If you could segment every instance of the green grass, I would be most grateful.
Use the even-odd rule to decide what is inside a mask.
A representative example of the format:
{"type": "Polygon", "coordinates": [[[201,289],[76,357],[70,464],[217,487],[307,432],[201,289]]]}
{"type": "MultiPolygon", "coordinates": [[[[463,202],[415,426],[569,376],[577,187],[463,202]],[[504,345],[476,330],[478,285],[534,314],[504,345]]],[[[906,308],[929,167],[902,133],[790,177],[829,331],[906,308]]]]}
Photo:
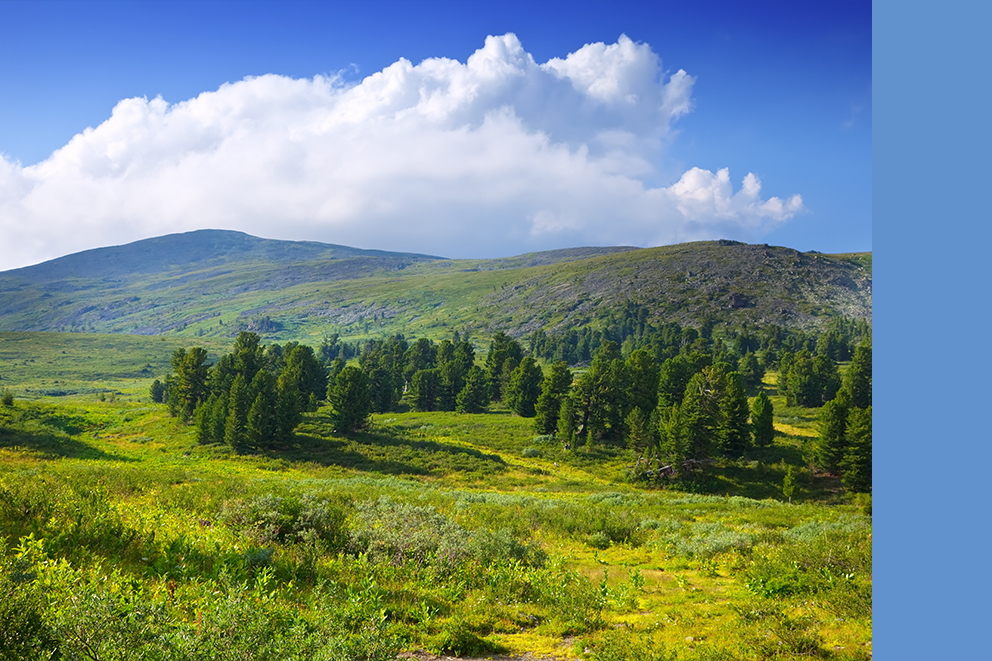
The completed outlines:
{"type": "MultiPolygon", "coordinates": [[[[0,609],[27,608],[39,616],[31,633],[61,641],[64,652],[75,650],[73,632],[115,631],[104,651],[143,649],[180,659],[182,644],[194,645],[194,657],[217,643],[228,622],[239,621],[240,635],[228,641],[229,652],[251,659],[274,653],[273,636],[281,630],[283,648],[301,654],[331,654],[321,646],[353,644],[385,656],[403,648],[483,657],[529,651],[557,658],[639,659],[650,653],[697,659],[863,658],[871,649],[871,521],[852,503],[802,487],[792,506],[779,498],[780,466],[769,462],[718,465],[710,477],[759,498],[636,488],[622,481],[623,451],[560,452],[546,445],[540,457],[521,456],[535,442],[527,421],[502,412],[475,416],[439,413],[403,413],[377,417],[373,431],[347,438],[328,433],[324,410],[308,416],[291,447],[240,457],[219,446],[196,446],[191,429],[168,417],[162,406],[121,401],[63,404],[17,401],[0,412],[0,530],[3,536],[2,581],[31,588],[0,592],[0,609]],[[359,543],[410,544],[413,559],[395,565],[385,556],[361,556],[359,543]],[[384,510],[368,509],[385,496],[406,514],[388,539],[384,510]],[[309,512],[322,512],[329,523],[313,529],[309,512]],[[430,520],[435,533],[416,532],[430,520]]],[[[768,454],[788,456],[789,437],[780,437],[768,454]]]]}
{"type": "Polygon", "coordinates": [[[871,520],[832,478],[809,471],[806,459],[815,431],[816,411],[783,406],[771,372],[763,385],[776,407],[776,442],[738,461],[720,461],[681,484],[630,484],[625,474],[635,458],[624,448],[597,445],[566,451],[553,440],[535,436],[531,422],[498,408],[481,415],[405,412],[376,415],[369,431],[348,436],[332,433],[326,407],[306,416],[291,444],[239,457],[224,446],[196,444],[194,432],[148,401],[147,386],[162,375],[178,338],[12,334],[0,334],[2,385],[16,393],[13,407],[0,406],[0,618],[11,623],[0,635],[0,652],[19,659],[57,644],[65,657],[86,656],[82,640],[100,640],[99,658],[390,658],[401,649],[477,657],[530,652],[556,659],[825,659],[863,659],[871,656],[871,520]],[[791,504],[782,501],[782,478],[791,464],[799,481],[791,504]],[[63,386],[77,391],[57,396],[41,391],[63,386]]]}

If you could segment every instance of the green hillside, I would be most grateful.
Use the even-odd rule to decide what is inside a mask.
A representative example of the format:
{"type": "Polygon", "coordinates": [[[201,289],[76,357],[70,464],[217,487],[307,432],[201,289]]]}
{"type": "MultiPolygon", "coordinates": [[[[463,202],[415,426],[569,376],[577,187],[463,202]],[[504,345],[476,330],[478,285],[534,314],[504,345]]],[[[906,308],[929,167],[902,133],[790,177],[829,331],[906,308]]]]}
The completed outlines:
{"type": "Polygon", "coordinates": [[[871,256],[804,253],[785,248],[724,241],[691,243],[654,248],[581,248],[528,254],[504,259],[456,260],[413,254],[362,250],[327,244],[265,240],[234,231],[203,230],[79,253],[30,267],[0,273],[0,331],[50,331],[230,338],[242,330],[256,331],[268,341],[315,340],[334,332],[352,338],[401,332],[409,336],[445,337],[455,328],[486,337],[499,329],[518,337],[542,327],[549,333],[594,322],[598,310],[629,299],[648,306],[658,320],[694,325],[704,318],[733,325],[771,323],[794,328],[817,328],[832,316],[871,319],[871,256]]]}

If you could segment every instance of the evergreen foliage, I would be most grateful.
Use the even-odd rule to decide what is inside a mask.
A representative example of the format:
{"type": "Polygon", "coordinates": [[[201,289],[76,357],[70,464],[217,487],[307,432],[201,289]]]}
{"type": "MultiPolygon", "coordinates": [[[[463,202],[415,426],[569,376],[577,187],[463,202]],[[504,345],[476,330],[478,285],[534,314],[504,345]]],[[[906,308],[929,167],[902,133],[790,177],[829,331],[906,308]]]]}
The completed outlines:
{"type": "Polygon", "coordinates": [[[369,378],[360,368],[353,366],[344,368],[337,376],[333,387],[330,392],[330,401],[333,411],[332,417],[337,432],[346,433],[366,428],[373,405],[369,378]]]}
{"type": "Polygon", "coordinates": [[[855,349],[852,361],[845,375],[844,387],[847,392],[851,407],[868,408],[872,406],[872,348],[870,343],[865,343],[860,345],[855,349]]]}
{"type": "Polygon", "coordinates": [[[767,447],[771,445],[773,441],[775,433],[773,421],[773,406],[766,393],[762,390],[755,399],[752,406],[751,416],[754,442],[757,447],[767,447]]]}
{"type": "Polygon", "coordinates": [[[421,369],[413,374],[410,391],[411,402],[414,409],[418,411],[432,411],[437,409],[437,401],[441,383],[439,370],[435,368],[421,369]]]}
{"type": "Polygon", "coordinates": [[[553,365],[541,384],[541,393],[535,405],[535,431],[539,434],[554,434],[558,427],[558,419],[562,403],[567,396],[572,384],[573,376],[565,361],[557,361],[553,365]]]}
{"type": "Polygon", "coordinates": [[[489,403],[488,381],[485,372],[478,366],[473,366],[469,369],[466,379],[465,385],[458,395],[456,403],[456,410],[465,413],[482,413],[489,403]]]}
{"type": "Polygon", "coordinates": [[[535,406],[541,392],[543,373],[532,357],[525,356],[511,374],[510,382],[508,386],[505,399],[507,405],[516,413],[522,417],[534,417],[536,413],[535,406]]]}
{"type": "Polygon", "coordinates": [[[847,447],[846,432],[848,413],[848,407],[842,399],[834,399],[824,405],[821,409],[819,419],[819,440],[817,450],[819,467],[829,472],[838,472],[847,447]]]}
{"type": "Polygon", "coordinates": [[[743,456],[750,448],[752,444],[751,433],[749,422],[750,410],[743,380],[738,372],[730,372],[724,378],[724,389],[719,399],[719,444],[724,455],[735,458],[743,456]]]}
{"type": "Polygon", "coordinates": [[[872,410],[870,406],[866,408],[852,408],[848,413],[846,431],[847,447],[841,464],[842,472],[842,484],[851,491],[865,493],[871,492],[872,484],[872,410]]]}
{"type": "Polygon", "coordinates": [[[503,385],[508,384],[509,376],[503,374],[509,365],[511,371],[516,367],[523,355],[522,346],[516,341],[501,331],[493,335],[485,363],[485,367],[489,383],[491,399],[495,401],[501,401],[503,392],[503,385]]]}

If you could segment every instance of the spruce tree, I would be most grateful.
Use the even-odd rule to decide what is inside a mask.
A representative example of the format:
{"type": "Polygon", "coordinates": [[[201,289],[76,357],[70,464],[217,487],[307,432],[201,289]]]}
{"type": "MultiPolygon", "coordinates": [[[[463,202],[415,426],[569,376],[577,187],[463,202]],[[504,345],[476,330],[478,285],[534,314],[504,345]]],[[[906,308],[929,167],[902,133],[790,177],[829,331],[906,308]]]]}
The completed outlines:
{"type": "Polygon", "coordinates": [[[628,404],[631,409],[640,408],[643,416],[657,407],[660,369],[656,360],[649,352],[643,349],[637,349],[629,354],[625,364],[628,383],[628,404]]]}
{"type": "Polygon", "coordinates": [[[563,398],[558,415],[558,421],[556,435],[559,440],[569,448],[574,448],[577,443],[577,410],[575,392],[574,390],[569,395],[563,398]]]}
{"type": "Polygon", "coordinates": [[[224,442],[238,453],[244,452],[248,447],[246,432],[248,410],[250,406],[248,398],[248,388],[242,375],[238,374],[234,379],[228,399],[228,412],[225,424],[224,442]]]}
{"type": "Polygon", "coordinates": [[[817,447],[818,463],[821,469],[833,473],[839,469],[847,447],[846,431],[848,414],[848,408],[841,399],[835,399],[826,403],[821,409],[819,419],[819,439],[817,447]]]}
{"type": "Polygon", "coordinates": [[[534,407],[541,392],[541,383],[543,379],[543,373],[532,357],[526,355],[512,372],[505,399],[508,406],[516,413],[522,417],[534,417],[536,412],[534,407]]]}
{"type": "Polygon", "coordinates": [[[752,408],[751,418],[755,445],[758,447],[767,447],[771,445],[773,441],[775,432],[773,421],[773,406],[766,393],[762,390],[755,399],[752,408]]]}
{"type": "Polygon", "coordinates": [[[686,388],[682,403],[679,407],[679,414],[683,428],[681,432],[685,437],[686,458],[703,459],[711,457],[717,443],[717,426],[719,418],[719,412],[715,389],[712,380],[713,373],[711,368],[706,368],[692,378],[686,388]]]}
{"type": "Polygon", "coordinates": [[[488,383],[484,372],[479,366],[472,366],[467,373],[465,385],[459,393],[456,400],[456,411],[466,413],[482,413],[489,404],[488,383]]]}
{"type": "Polygon", "coordinates": [[[670,465],[675,476],[682,476],[684,461],[690,457],[691,448],[690,447],[691,441],[684,414],[686,410],[682,405],[673,405],[669,407],[659,407],[659,458],[664,462],[670,465]]]}
{"type": "Polygon", "coordinates": [[[719,443],[723,454],[729,457],[742,457],[751,446],[751,431],[748,420],[751,415],[743,380],[738,372],[731,372],[724,377],[724,389],[720,396],[719,405],[719,420],[718,429],[719,443]]]}
{"type": "Polygon", "coordinates": [[[872,404],[872,348],[870,343],[865,343],[860,345],[855,349],[852,361],[845,375],[844,386],[847,392],[851,406],[859,408],[869,408],[872,404]]]}
{"type": "Polygon", "coordinates": [[[440,374],[436,368],[418,370],[412,377],[410,392],[413,408],[418,411],[434,411],[437,407],[437,401],[440,385],[440,374]]]}
{"type": "Polygon", "coordinates": [[[558,361],[551,366],[551,370],[542,382],[541,393],[535,405],[535,431],[539,434],[552,434],[556,432],[558,424],[558,418],[562,402],[567,395],[572,383],[572,374],[565,361],[558,361]]]}
{"type": "Polygon", "coordinates": [[[643,453],[645,450],[654,445],[654,439],[649,427],[649,420],[644,414],[640,407],[635,406],[628,415],[625,421],[625,425],[627,432],[627,448],[637,453],[643,453]]]}
{"type": "Polygon", "coordinates": [[[346,368],[337,375],[335,385],[330,394],[330,401],[333,411],[332,417],[337,431],[347,434],[367,426],[372,407],[372,401],[369,378],[360,368],[351,366],[346,368]]]}
{"type": "Polygon", "coordinates": [[[842,476],[842,483],[849,491],[866,493],[871,492],[872,486],[872,410],[870,406],[866,408],[853,408],[848,412],[846,432],[847,446],[844,456],[841,462],[842,476]]]}

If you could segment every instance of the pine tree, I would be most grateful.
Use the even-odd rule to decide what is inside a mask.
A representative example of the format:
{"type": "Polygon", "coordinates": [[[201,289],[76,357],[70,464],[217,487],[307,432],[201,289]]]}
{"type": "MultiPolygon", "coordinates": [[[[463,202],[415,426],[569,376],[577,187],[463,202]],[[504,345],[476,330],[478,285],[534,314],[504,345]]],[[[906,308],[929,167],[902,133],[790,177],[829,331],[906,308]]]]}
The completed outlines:
{"type": "Polygon", "coordinates": [[[864,493],[871,492],[872,486],[872,410],[870,406],[866,408],[853,408],[848,412],[846,432],[847,447],[841,463],[842,475],[842,485],[851,491],[864,493]]]}
{"type": "Polygon", "coordinates": [[[679,414],[683,427],[681,431],[685,436],[686,458],[703,459],[711,457],[717,443],[717,427],[719,416],[718,402],[712,378],[714,374],[711,368],[706,368],[692,378],[686,388],[682,403],[679,408],[679,414]]]}
{"type": "Polygon", "coordinates": [[[272,408],[264,394],[258,393],[248,413],[247,417],[245,434],[247,442],[251,447],[262,448],[270,445],[272,434],[270,428],[270,422],[272,418],[272,408]]]}
{"type": "Polygon", "coordinates": [[[436,410],[437,398],[440,385],[440,378],[439,371],[435,368],[418,370],[412,377],[410,390],[413,408],[418,411],[432,411],[436,410]]]}
{"type": "Polygon", "coordinates": [[[472,366],[468,371],[465,385],[459,393],[456,400],[456,410],[465,413],[480,413],[484,411],[489,402],[487,378],[483,370],[477,366],[472,366]]]}
{"type": "Polygon", "coordinates": [[[535,431],[539,434],[552,434],[556,432],[558,424],[558,418],[562,402],[567,396],[572,383],[572,374],[565,361],[558,361],[551,366],[551,370],[542,382],[541,393],[535,405],[535,431]]]}
{"type": "Polygon", "coordinates": [[[625,426],[627,430],[627,448],[637,453],[641,453],[650,447],[654,445],[654,439],[649,427],[649,422],[640,407],[635,406],[628,415],[625,421],[625,426]]]}
{"type": "Polygon", "coordinates": [[[626,373],[628,381],[628,403],[630,408],[641,408],[642,415],[657,407],[660,369],[656,360],[650,353],[642,349],[636,349],[630,353],[626,361],[626,373]]]}
{"type": "Polygon", "coordinates": [[[503,387],[508,382],[509,374],[505,373],[508,366],[510,370],[515,369],[523,355],[522,348],[518,342],[500,331],[493,336],[488,354],[485,363],[485,369],[488,377],[491,400],[500,401],[502,397],[503,387]]]}
{"type": "Polygon", "coordinates": [[[569,395],[563,398],[558,415],[558,422],[556,436],[568,449],[576,446],[576,437],[578,428],[577,421],[576,399],[573,391],[569,395]]]}
{"type": "Polygon", "coordinates": [[[691,441],[684,416],[684,409],[682,405],[673,405],[669,407],[659,407],[659,455],[660,459],[670,465],[675,475],[679,477],[682,473],[685,460],[690,457],[690,445],[691,441]]]}
{"type": "Polygon", "coordinates": [[[249,408],[248,389],[242,375],[238,374],[234,379],[228,399],[228,412],[225,424],[224,442],[238,453],[244,452],[248,447],[246,432],[247,417],[249,408]]]}
{"type": "Polygon", "coordinates": [[[846,432],[848,413],[848,408],[841,399],[835,399],[826,403],[821,409],[819,419],[819,439],[817,447],[818,463],[823,470],[830,472],[835,472],[839,469],[847,447],[846,432]]]}
{"type": "Polygon", "coordinates": [[[751,432],[748,420],[750,415],[750,411],[743,380],[738,372],[729,372],[724,379],[724,389],[719,401],[719,415],[718,434],[720,447],[724,455],[731,457],[742,457],[751,446],[751,432]]]}
{"type": "Polygon", "coordinates": [[[751,415],[754,439],[755,445],[759,447],[766,447],[772,444],[775,432],[773,421],[773,405],[764,391],[761,391],[756,398],[752,406],[752,411],[751,415]]]}
{"type": "Polygon", "coordinates": [[[197,431],[197,439],[199,444],[208,444],[216,442],[213,432],[212,421],[213,410],[216,406],[217,396],[211,393],[207,400],[198,407],[195,415],[197,431]]]}
{"type": "Polygon", "coordinates": [[[207,353],[205,349],[198,347],[193,347],[188,352],[181,347],[172,354],[171,363],[175,376],[168,389],[168,404],[171,413],[187,422],[192,418],[197,407],[206,400],[209,392],[208,385],[209,367],[206,363],[207,353]]]}
{"type": "Polygon", "coordinates": [[[525,356],[511,374],[510,382],[507,389],[506,398],[506,404],[516,413],[522,417],[535,417],[535,406],[536,402],[540,395],[543,376],[542,371],[531,356],[525,356]]]}
{"type": "Polygon", "coordinates": [[[793,467],[789,465],[786,470],[783,482],[783,489],[782,487],[783,494],[788,500],[791,505],[792,494],[794,494],[796,483],[793,471],[793,467]]]}
{"type": "Polygon", "coordinates": [[[333,411],[332,418],[338,432],[347,433],[367,427],[372,407],[372,400],[369,380],[366,374],[359,368],[351,366],[346,368],[337,375],[335,385],[330,394],[330,401],[333,411]]]}
{"type": "Polygon", "coordinates": [[[852,361],[845,375],[844,386],[848,394],[851,406],[859,408],[869,408],[872,404],[872,348],[870,343],[865,343],[860,345],[855,349],[852,361]]]}

